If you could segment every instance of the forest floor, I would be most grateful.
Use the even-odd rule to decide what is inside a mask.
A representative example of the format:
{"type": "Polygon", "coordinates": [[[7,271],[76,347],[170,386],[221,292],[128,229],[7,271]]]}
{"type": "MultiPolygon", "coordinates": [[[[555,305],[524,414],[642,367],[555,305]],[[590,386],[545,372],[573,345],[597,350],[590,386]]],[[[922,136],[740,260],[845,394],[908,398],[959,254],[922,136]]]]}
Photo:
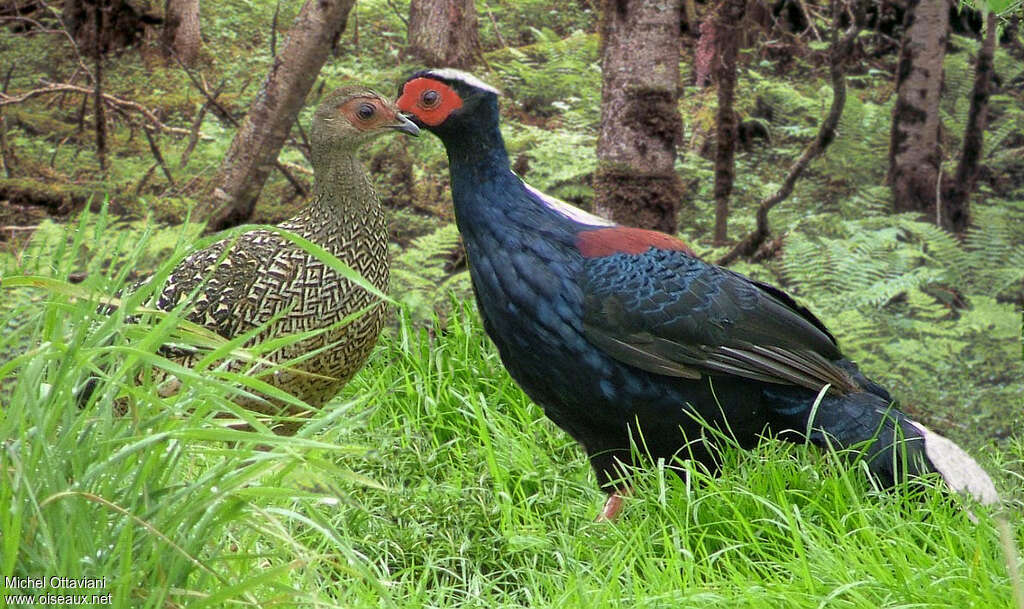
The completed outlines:
{"type": "MultiPolygon", "coordinates": [[[[198,375],[189,391],[165,400],[147,380],[78,408],[75,395],[100,361],[117,361],[125,374],[150,362],[168,327],[137,328],[96,316],[95,297],[163,268],[198,239],[199,226],[181,223],[206,187],[235,130],[211,107],[196,86],[222,90],[218,101],[234,118],[242,117],[269,63],[274,2],[204,3],[204,56],[191,75],[163,61],[148,39],[107,59],[108,93],[140,104],[181,132],[154,135],[171,177],[155,161],[135,110],[111,118],[109,170],[98,169],[88,107],[81,94],[46,94],[3,108],[11,174],[0,177],[0,277],[31,276],[22,286],[0,289],[0,491],[0,519],[0,575],[105,577],[115,606],[481,606],[959,607],[1024,607],[1012,589],[1006,542],[1024,545],[1021,531],[1005,534],[991,512],[975,509],[977,524],[958,500],[930,487],[878,493],[854,465],[811,448],[767,441],[755,451],[728,450],[722,478],[691,471],[685,483],[660,463],[636,473],[638,491],[614,526],[591,523],[602,500],[581,452],[508,378],[468,303],[469,285],[452,220],[445,156],[436,138],[378,142],[364,155],[388,209],[392,231],[393,293],[403,306],[366,368],[295,438],[276,438],[255,420],[252,435],[223,429],[217,416],[231,412],[232,377],[198,375]],[[114,401],[130,401],[130,417],[111,417],[114,401]]],[[[1008,498],[1008,519],[1019,522],[1024,457],[1024,377],[1021,309],[1024,296],[1024,60],[1001,48],[995,60],[1000,79],[971,232],[956,239],[914,215],[892,215],[885,177],[895,55],[879,52],[885,39],[864,35],[865,60],[849,77],[851,91],[836,140],[770,219],[780,246],[771,260],[736,263],[733,269],[786,288],[833,328],[845,353],[896,395],[911,414],[970,448],[993,473],[1008,498]]],[[[487,65],[477,73],[502,90],[503,130],[517,170],[530,184],[576,204],[589,207],[601,88],[595,15],[586,1],[553,8],[551,1],[492,2],[480,27],[487,65]]],[[[757,38],[743,51],[738,110],[745,122],[764,126],[770,139],[746,142],[739,156],[729,235],[736,240],[753,227],[753,209],[779,182],[828,109],[827,45],[793,34],[784,40],[757,38]]],[[[359,4],[300,121],[306,125],[322,91],[356,80],[389,92],[418,66],[402,61],[404,2],[369,0],[359,4]]],[[[685,134],[677,170],[687,188],[679,234],[709,260],[725,252],[711,245],[715,90],[687,86],[680,104],[685,134]]],[[[0,38],[9,95],[37,89],[42,81],[83,84],[73,53],[57,33],[7,31],[0,38]]],[[[956,151],[965,120],[976,40],[959,35],[945,65],[945,149],[956,151]]],[[[273,175],[252,221],[272,223],[292,215],[304,203],[285,179],[273,175]]],[[[280,158],[294,166],[308,166],[298,134],[280,158]]],[[[290,24],[300,3],[282,3],[276,23],[290,24]]]]}

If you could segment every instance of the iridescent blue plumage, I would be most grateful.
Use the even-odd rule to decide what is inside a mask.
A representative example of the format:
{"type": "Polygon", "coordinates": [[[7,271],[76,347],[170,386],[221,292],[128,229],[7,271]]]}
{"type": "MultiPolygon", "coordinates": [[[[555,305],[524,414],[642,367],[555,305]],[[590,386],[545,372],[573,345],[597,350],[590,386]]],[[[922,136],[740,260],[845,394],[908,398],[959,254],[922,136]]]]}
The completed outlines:
{"type": "Polygon", "coordinates": [[[632,463],[631,442],[655,458],[693,458],[714,471],[718,446],[702,425],[712,425],[748,448],[766,431],[790,439],[802,439],[809,429],[812,442],[844,447],[861,444],[871,469],[887,485],[905,474],[919,475],[938,469],[954,489],[966,489],[985,501],[994,499],[994,489],[984,472],[958,448],[943,454],[930,450],[935,435],[890,406],[889,396],[843,357],[832,335],[818,319],[781,290],[697,259],[678,239],[660,233],[618,226],[536,192],[511,172],[500,130],[496,90],[449,70],[415,74],[404,86],[397,105],[443,140],[448,154],[456,220],[465,245],[473,285],[483,324],[511,375],[550,418],[583,445],[602,485],[611,492],[617,484],[618,462],[632,463]],[[816,407],[816,398],[825,386],[830,387],[816,407]],[[441,117],[437,108],[454,108],[441,117]]]}

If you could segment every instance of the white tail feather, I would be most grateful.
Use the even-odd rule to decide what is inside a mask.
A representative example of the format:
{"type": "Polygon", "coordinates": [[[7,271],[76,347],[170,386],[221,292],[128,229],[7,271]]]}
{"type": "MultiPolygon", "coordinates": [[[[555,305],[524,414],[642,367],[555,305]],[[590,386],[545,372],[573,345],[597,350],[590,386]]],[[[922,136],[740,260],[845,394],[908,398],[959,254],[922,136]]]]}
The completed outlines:
{"type": "Polygon", "coordinates": [[[983,505],[993,505],[998,503],[1000,499],[992,480],[984,469],[957,444],[941,435],[930,430],[916,422],[910,421],[923,435],[925,443],[925,452],[932,465],[952,490],[970,495],[983,505]]]}

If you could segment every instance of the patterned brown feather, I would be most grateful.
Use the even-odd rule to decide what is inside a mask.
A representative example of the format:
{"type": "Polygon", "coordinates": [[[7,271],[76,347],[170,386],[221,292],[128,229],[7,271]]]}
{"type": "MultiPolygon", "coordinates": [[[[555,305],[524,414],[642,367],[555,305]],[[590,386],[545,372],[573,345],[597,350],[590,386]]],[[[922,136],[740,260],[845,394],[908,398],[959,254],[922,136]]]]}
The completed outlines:
{"type": "MultiPolygon", "coordinates": [[[[275,365],[305,358],[262,375],[261,379],[317,408],[335,396],[366,360],[384,324],[385,306],[372,294],[348,280],[282,236],[267,230],[255,230],[218,242],[185,258],[173,271],[158,296],[157,308],[168,311],[196,292],[184,315],[188,320],[204,326],[229,339],[271,322],[247,342],[247,346],[272,338],[318,330],[329,329],[262,355],[275,365]],[[366,308],[365,313],[343,326],[337,322],[366,308]]],[[[419,131],[380,95],[368,89],[348,87],[329,94],[315,113],[311,139],[316,185],[312,201],[303,211],[279,226],[324,248],[385,293],[388,285],[387,227],[380,201],[367,174],[355,154],[361,144],[393,128],[414,135],[419,131]],[[365,105],[374,107],[369,120],[356,113],[365,105]]],[[[243,406],[260,413],[293,413],[296,409],[272,397],[236,399],[243,406]]],[[[178,356],[179,363],[192,365],[199,355],[178,356]]],[[[230,361],[228,370],[242,370],[246,362],[230,361]]]]}

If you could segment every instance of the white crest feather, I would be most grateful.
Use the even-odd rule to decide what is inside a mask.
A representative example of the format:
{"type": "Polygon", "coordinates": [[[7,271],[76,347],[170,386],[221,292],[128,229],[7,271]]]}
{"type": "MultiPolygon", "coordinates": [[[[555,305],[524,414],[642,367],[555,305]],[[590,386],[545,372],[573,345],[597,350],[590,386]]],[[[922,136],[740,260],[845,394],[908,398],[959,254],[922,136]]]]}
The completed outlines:
{"type": "Polygon", "coordinates": [[[497,95],[501,95],[500,91],[494,87],[485,83],[480,79],[469,73],[452,68],[441,68],[439,69],[432,69],[427,71],[427,76],[432,75],[445,80],[462,82],[472,87],[487,91],[497,95]]]}

